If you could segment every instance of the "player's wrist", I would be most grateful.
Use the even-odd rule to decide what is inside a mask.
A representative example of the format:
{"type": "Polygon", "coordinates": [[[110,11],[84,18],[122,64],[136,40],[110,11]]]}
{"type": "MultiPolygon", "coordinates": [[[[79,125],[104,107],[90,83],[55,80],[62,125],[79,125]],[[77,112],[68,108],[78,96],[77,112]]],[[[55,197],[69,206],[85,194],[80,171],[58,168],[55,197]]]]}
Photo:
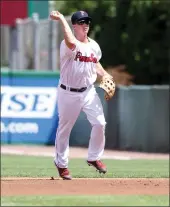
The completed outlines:
{"type": "Polygon", "coordinates": [[[66,21],[66,20],[63,14],[61,14],[60,17],[60,21],[66,21]]]}

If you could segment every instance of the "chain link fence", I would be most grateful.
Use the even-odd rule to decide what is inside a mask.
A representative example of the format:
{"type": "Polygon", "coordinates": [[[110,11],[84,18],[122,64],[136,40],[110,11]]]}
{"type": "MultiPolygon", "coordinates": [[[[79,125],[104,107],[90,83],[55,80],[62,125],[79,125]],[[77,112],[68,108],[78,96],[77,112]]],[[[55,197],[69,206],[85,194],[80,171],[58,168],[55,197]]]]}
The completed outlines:
{"type": "MultiPolygon", "coordinates": [[[[59,52],[60,44],[63,38],[62,28],[59,22],[48,19],[39,19],[38,14],[34,13],[32,18],[22,19],[16,19],[16,28],[11,28],[8,26],[5,27],[1,26],[1,42],[3,43],[1,46],[1,67],[5,63],[10,69],[23,70],[52,70],[54,71],[59,70],[59,52]]],[[[66,19],[71,27],[70,16],[67,16],[66,19]]]]}

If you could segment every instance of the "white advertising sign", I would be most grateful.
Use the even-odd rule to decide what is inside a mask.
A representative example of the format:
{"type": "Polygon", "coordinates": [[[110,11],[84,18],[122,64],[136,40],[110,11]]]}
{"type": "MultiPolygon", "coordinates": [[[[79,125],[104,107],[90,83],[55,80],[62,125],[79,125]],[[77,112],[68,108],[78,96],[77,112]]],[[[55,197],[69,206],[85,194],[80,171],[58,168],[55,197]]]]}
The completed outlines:
{"type": "Polygon", "coordinates": [[[57,98],[57,89],[54,87],[30,87],[16,86],[12,87],[6,86],[1,86],[1,117],[4,118],[51,118],[54,114],[57,98]]]}

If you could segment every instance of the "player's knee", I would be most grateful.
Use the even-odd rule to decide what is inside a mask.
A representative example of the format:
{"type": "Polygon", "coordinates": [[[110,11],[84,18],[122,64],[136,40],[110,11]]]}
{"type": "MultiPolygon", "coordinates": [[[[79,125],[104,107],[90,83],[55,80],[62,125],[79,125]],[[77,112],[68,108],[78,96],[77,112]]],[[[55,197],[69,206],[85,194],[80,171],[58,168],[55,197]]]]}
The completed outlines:
{"type": "Polygon", "coordinates": [[[102,131],[105,130],[106,122],[105,121],[101,122],[100,122],[92,126],[95,127],[97,129],[102,131]]]}
{"type": "Polygon", "coordinates": [[[105,118],[102,114],[101,116],[98,116],[96,122],[94,124],[101,128],[105,128],[106,123],[105,118]]]}

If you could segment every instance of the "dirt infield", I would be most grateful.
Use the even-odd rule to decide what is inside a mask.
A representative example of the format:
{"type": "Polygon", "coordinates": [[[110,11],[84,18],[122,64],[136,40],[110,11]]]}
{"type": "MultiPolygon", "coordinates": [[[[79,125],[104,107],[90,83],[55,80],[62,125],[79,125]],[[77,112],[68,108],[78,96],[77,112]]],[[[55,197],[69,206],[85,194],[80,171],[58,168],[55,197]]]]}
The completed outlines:
{"type": "Polygon", "coordinates": [[[56,178],[55,177],[53,181],[51,178],[1,178],[1,196],[24,195],[114,195],[157,195],[169,195],[169,179],[158,179],[136,178],[103,178],[105,179],[99,178],[79,178],[67,181],[56,178]]]}

